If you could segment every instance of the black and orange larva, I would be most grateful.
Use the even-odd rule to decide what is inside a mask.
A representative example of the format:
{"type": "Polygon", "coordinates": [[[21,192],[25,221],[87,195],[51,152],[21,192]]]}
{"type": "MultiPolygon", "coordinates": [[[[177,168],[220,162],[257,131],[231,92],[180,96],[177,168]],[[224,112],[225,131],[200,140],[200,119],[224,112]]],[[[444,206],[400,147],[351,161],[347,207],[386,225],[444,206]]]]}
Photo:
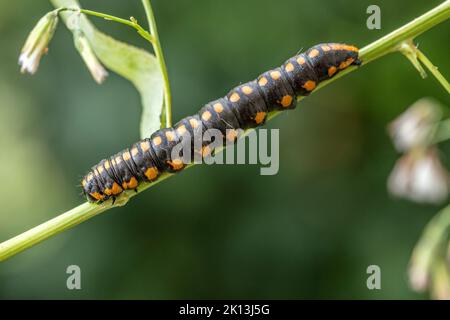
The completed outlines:
{"type": "MultiPolygon", "coordinates": [[[[142,181],[156,181],[162,172],[176,172],[182,170],[186,164],[179,158],[171,159],[171,152],[175,145],[186,142],[194,146],[193,137],[209,129],[216,129],[224,134],[224,140],[235,141],[237,129],[247,129],[263,125],[269,111],[295,109],[297,96],[308,96],[321,81],[331,78],[339,72],[351,65],[360,65],[357,48],[353,46],[339,43],[326,43],[314,46],[305,52],[289,59],[281,67],[265,72],[256,79],[247,83],[240,85],[233,89],[224,97],[206,104],[197,114],[180,120],[173,128],[165,128],[157,131],[149,138],[144,139],[93,167],[89,173],[82,180],[83,191],[91,202],[101,202],[117,196],[127,189],[136,189],[142,181]]],[[[198,148],[193,150],[204,156],[209,153],[208,146],[203,144],[198,148]]]]}

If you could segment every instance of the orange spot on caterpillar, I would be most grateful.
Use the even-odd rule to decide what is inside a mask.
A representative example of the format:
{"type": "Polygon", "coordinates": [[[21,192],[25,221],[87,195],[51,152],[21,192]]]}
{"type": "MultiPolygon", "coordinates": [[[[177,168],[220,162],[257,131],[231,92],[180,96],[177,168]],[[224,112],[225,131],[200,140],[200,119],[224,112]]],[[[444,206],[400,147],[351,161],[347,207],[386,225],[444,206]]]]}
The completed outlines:
{"type": "Polygon", "coordinates": [[[104,199],[104,195],[101,194],[97,192],[92,192],[94,193],[90,193],[90,194],[93,198],[97,200],[101,200],[104,199]]]}
{"type": "Polygon", "coordinates": [[[286,95],[282,97],[281,101],[281,105],[284,107],[289,107],[291,105],[293,98],[291,95],[286,95]]]}
{"type": "Polygon", "coordinates": [[[110,189],[108,188],[105,189],[104,192],[107,195],[115,195],[120,194],[123,190],[115,181],[110,189]]]}
{"type": "Polygon", "coordinates": [[[133,177],[127,182],[124,181],[122,184],[123,189],[134,189],[138,186],[138,182],[136,178],[134,177],[133,177]]]}
{"type": "Polygon", "coordinates": [[[309,80],[305,82],[302,86],[304,88],[308,91],[311,91],[315,89],[316,85],[315,81],[309,80]]]}
{"type": "Polygon", "coordinates": [[[134,147],[131,151],[132,156],[136,156],[139,152],[138,148],[134,147]]]}
{"type": "Polygon", "coordinates": [[[167,161],[167,162],[172,169],[173,170],[177,171],[183,169],[184,167],[184,165],[181,159],[174,159],[171,161],[167,161]]]}
{"type": "Polygon", "coordinates": [[[144,174],[149,180],[153,180],[157,178],[158,176],[158,169],[155,167],[151,167],[147,169],[144,174]]]}
{"type": "Polygon", "coordinates": [[[211,152],[211,148],[208,146],[203,146],[201,152],[202,156],[204,157],[208,156],[211,152]]]}
{"type": "Polygon", "coordinates": [[[234,141],[237,137],[237,131],[234,129],[228,129],[226,133],[226,137],[228,141],[234,141]]]}
{"type": "Polygon", "coordinates": [[[266,116],[266,112],[257,112],[255,118],[255,120],[256,124],[260,124],[264,122],[266,116]]]}
{"type": "Polygon", "coordinates": [[[344,61],[339,65],[339,69],[341,69],[341,70],[346,68],[351,65],[354,61],[354,59],[352,58],[348,58],[348,59],[344,61]]]}
{"type": "Polygon", "coordinates": [[[331,66],[328,70],[328,76],[331,77],[337,72],[337,68],[335,66],[331,66]]]}

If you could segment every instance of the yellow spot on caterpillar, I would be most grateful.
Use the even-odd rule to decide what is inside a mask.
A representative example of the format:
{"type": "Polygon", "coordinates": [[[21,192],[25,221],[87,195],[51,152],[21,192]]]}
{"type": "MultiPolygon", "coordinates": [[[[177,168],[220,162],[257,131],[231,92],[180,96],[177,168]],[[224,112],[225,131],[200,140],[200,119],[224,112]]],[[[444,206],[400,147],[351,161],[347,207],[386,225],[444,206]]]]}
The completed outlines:
{"type": "Polygon", "coordinates": [[[353,58],[349,58],[343,62],[339,65],[339,69],[341,69],[341,70],[346,68],[354,62],[354,59],[353,58]]]}
{"type": "Polygon", "coordinates": [[[99,174],[103,173],[104,169],[102,165],[101,167],[100,164],[97,168],[97,169],[99,173],[99,174]]]}
{"type": "Polygon", "coordinates": [[[160,145],[162,142],[162,138],[159,136],[155,136],[157,137],[153,138],[153,140],[152,140],[155,145],[156,146],[160,145]]]}
{"type": "Polygon", "coordinates": [[[173,170],[177,171],[183,169],[184,167],[184,165],[181,159],[174,159],[171,161],[167,161],[167,162],[173,170]]]}
{"type": "Polygon", "coordinates": [[[116,164],[119,164],[122,160],[123,159],[119,156],[118,155],[115,159],[116,164]]]}
{"type": "Polygon", "coordinates": [[[229,99],[232,102],[236,102],[240,100],[240,97],[238,93],[234,92],[235,93],[232,93],[229,99]]]}
{"type": "Polygon", "coordinates": [[[86,185],[86,181],[84,178],[82,181],[82,186],[85,187],[86,185]]]}
{"type": "Polygon", "coordinates": [[[88,181],[92,180],[94,176],[92,172],[90,173],[89,173],[87,177],[87,181],[88,181]]]}
{"type": "Polygon", "coordinates": [[[281,77],[281,73],[278,71],[274,71],[270,72],[270,75],[273,80],[277,80],[281,77]]]}
{"type": "Polygon", "coordinates": [[[177,130],[177,131],[179,135],[183,135],[186,131],[186,129],[185,125],[182,125],[178,127],[177,130]]]}
{"type": "Polygon", "coordinates": [[[293,64],[289,62],[290,63],[286,64],[285,69],[286,72],[291,72],[295,69],[293,64]]]}
{"type": "Polygon", "coordinates": [[[109,160],[106,160],[104,164],[105,169],[109,169],[111,166],[109,160]]]}
{"type": "Polygon", "coordinates": [[[150,149],[150,145],[148,141],[142,141],[140,144],[140,146],[143,152],[145,152],[149,150],[150,149]]]}
{"type": "Polygon", "coordinates": [[[94,192],[89,194],[95,199],[97,200],[101,200],[105,197],[103,195],[97,192],[94,192]]]}
{"type": "Polygon", "coordinates": [[[147,169],[144,174],[149,180],[153,180],[157,178],[158,176],[158,169],[155,167],[151,167],[147,169]]]}
{"type": "Polygon", "coordinates": [[[134,147],[131,151],[132,156],[136,156],[139,152],[138,148],[134,147]]]}
{"type": "Polygon", "coordinates": [[[215,112],[220,113],[223,111],[223,105],[220,103],[215,103],[213,106],[213,107],[215,111],[215,112]]]}
{"type": "Polygon", "coordinates": [[[281,105],[284,107],[289,107],[291,105],[293,98],[291,95],[286,95],[282,97],[281,101],[281,105]]]}
{"type": "Polygon", "coordinates": [[[128,152],[124,152],[123,154],[123,158],[126,162],[127,161],[131,159],[131,156],[129,152],[127,151],[128,152]]]}
{"type": "Polygon", "coordinates": [[[310,51],[308,55],[310,58],[313,58],[318,56],[319,55],[319,51],[316,49],[314,49],[310,51]]]}
{"type": "Polygon", "coordinates": [[[201,116],[204,121],[206,121],[210,120],[211,116],[212,116],[210,112],[208,111],[206,111],[202,113],[202,116],[201,116]]]}
{"type": "Polygon", "coordinates": [[[301,65],[305,64],[306,62],[305,58],[302,56],[301,56],[297,58],[297,63],[301,65]]]}
{"type": "Polygon", "coordinates": [[[168,141],[170,142],[174,140],[175,140],[175,136],[174,132],[170,131],[166,131],[165,134],[168,141]]]}
{"type": "Polygon", "coordinates": [[[255,118],[255,120],[256,124],[260,124],[264,122],[266,116],[266,112],[257,112],[255,118]]]}
{"type": "Polygon", "coordinates": [[[326,45],[322,45],[324,46],[321,46],[321,49],[326,52],[326,51],[330,51],[331,50],[330,46],[326,45]]]}
{"type": "Polygon", "coordinates": [[[258,82],[259,86],[263,86],[262,87],[266,85],[268,82],[267,78],[265,77],[261,77],[258,82]]]}
{"type": "Polygon", "coordinates": [[[192,128],[194,128],[194,129],[198,127],[198,121],[195,119],[190,119],[189,121],[192,128]]]}
{"type": "Polygon", "coordinates": [[[302,86],[304,88],[308,91],[311,91],[315,89],[316,85],[315,81],[309,80],[305,82],[302,86]]]}
{"type": "Polygon", "coordinates": [[[252,93],[253,91],[253,89],[249,86],[243,86],[242,89],[241,89],[244,94],[248,95],[252,93]]]}
{"type": "Polygon", "coordinates": [[[336,73],[337,69],[335,66],[331,66],[328,70],[328,76],[331,77],[336,73]]]}

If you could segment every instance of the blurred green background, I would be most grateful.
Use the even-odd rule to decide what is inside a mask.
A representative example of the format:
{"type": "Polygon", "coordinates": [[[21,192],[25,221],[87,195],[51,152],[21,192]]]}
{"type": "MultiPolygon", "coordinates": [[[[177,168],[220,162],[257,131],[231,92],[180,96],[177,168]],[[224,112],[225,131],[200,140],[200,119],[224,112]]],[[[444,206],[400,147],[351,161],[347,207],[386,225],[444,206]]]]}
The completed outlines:
{"type": "MultiPolygon", "coordinates": [[[[386,134],[386,124],[420,97],[431,96],[448,104],[448,96],[432,77],[423,80],[404,57],[397,54],[387,56],[332,84],[302,102],[296,111],[287,112],[268,123],[267,128],[280,128],[280,170],[276,176],[259,176],[259,165],[198,166],[162,183],[133,199],[127,206],[109,211],[0,264],[0,298],[49,298],[162,299],[185,298],[425,298],[409,290],[406,273],[409,256],[424,226],[440,207],[418,205],[394,199],[386,193],[386,179],[398,156],[386,134]],[[66,290],[66,267],[72,264],[80,265],[82,272],[82,291],[66,290]],[[369,291],[366,286],[366,267],[372,264],[380,265],[382,274],[382,290],[369,291]]],[[[17,63],[18,55],[28,33],[40,17],[52,8],[48,1],[0,1],[0,198],[0,242],[82,203],[78,181],[91,165],[138,140],[140,109],[140,98],[130,83],[113,73],[101,87],[94,82],[73,46],[72,36],[61,22],[37,75],[20,75],[17,63]]],[[[195,112],[205,103],[223,95],[236,84],[255,78],[261,72],[278,65],[301,49],[326,41],[347,42],[362,47],[442,2],[414,0],[376,1],[381,8],[382,30],[368,30],[366,9],[373,1],[315,0],[222,0],[170,1],[154,0],[153,4],[169,71],[174,99],[174,121],[195,112]]],[[[449,43],[450,23],[443,23],[416,39],[421,48],[446,76],[450,74],[449,43]]],[[[83,7],[124,17],[134,16],[145,26],[145,20],[140,1],[81,1],[83,7]]],[[[150,47],[130,29],[113,23],[90,18],[100,29],[118,38],[142,47],[150,47]]]]}

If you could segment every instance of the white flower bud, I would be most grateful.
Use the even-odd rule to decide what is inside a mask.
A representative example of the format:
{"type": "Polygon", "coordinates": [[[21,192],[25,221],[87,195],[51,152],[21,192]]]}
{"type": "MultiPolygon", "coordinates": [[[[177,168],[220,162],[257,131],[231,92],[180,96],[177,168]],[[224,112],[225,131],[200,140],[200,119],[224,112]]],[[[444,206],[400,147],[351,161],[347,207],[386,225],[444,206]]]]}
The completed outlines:
{"type": "Polygon", "coordinates": [[[425,147],[429,145],[436,129],[436,126],[441,118],[441,110],[438,104],[434,101],[428,98],[423,98],[416,102],[390,124],[388,128],[389,133],[397,150],[401,152],[407,151],[416,147],[425,147]]]}
{"type": "Polygon", "coordinates": [[[431,148],[429,149],[417,149],[401,157],[397,162],[388,180],[388,190],[394,195],[400,197],[409,199],[417,202],[430,203],[440,203],[446,200],[449,190],[449,175],[447,171],[442,165],[439,159],[436,149],[431,148]]]}
{"type": "Polygon", "coordinates": [[[58,10],[55,10],[48,13],[43,17],[39,21],[30,33],[21,52],[19,59],[19,63],[22,73],[29,72],[27,73],[33,74],[37,71],[41,57],[48,51],[48,45],[52,38],[58,23],[58,10]]]}

